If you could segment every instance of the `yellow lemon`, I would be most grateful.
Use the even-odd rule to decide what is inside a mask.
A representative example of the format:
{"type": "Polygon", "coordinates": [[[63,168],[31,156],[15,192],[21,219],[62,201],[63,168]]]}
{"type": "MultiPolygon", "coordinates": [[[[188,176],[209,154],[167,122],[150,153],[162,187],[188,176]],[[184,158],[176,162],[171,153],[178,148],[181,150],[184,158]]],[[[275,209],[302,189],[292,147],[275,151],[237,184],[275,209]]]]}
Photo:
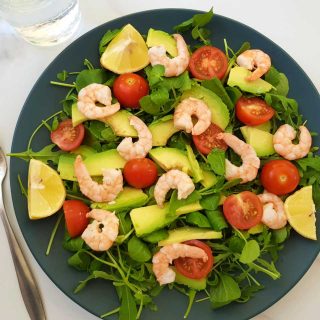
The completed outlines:
{"type": "Polygon", "coordinates": [[[120,74],[132,72],[135,72],[144,68],[149,64],[148,48],[142,36],[131,24],[127,24],[117,35],[109,44],[104,52],[101,57],[100,61],[102,66],[107,69],[112,71],[115,73],[120,74]]]}
{"type": "Polygon", "coordinates": [[[53,169],[39,160],[31,159],[29,164],[28,183],[28,210],[30,219],[39,219],[47,217],[58,211],[62,206],[66,196],[66,191],[61,178],[57,172],[53,169]]]}
{"type": "Polygon", "coordinates": [[[293,229],[301,235],[305,237],[313,240],[317,240],[316,229],[315,205],[312,196],[312,186],[308,186],[300,189],[286,199],[284,205],[286,214],[289,222],[293,229]]]}

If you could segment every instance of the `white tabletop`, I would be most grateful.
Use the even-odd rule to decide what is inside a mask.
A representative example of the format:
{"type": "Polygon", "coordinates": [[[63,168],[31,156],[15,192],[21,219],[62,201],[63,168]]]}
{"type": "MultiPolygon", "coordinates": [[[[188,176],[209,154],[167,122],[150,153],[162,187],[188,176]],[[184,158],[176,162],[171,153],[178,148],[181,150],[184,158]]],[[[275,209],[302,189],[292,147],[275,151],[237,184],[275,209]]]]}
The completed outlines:
{"type": "MultiPolygon", "coordinates": [[[[248,0],[235,1],[215,0],[214,5],[215,12],[242,22],[261,32],[278,44],[292,56],[307,73],[320,92],[320,70],[319,66],[320,46],[319,38],[320,30],[320,2],[316,0],[270,0],[266,1],[248,0]]],[[[1,94],[0,117],[0,145],[8,152],[10,148],[15,124],[23,104],[31,88],[44,69],[70,42],[54,47],[47,48],[35,47],[18,38],[6,24],[0,20],[0,90],[1,94]]],[[[171,7],[178,7],[198,9],[207,11],[212,5],[212,0],[164,0],[159,1],[137,0],[133,1],[123,0],[108,1],[104,0],[80,0],[82,15],[81,25],[75,37],[77,37],[100,24],[126,14],[149,9],[171,7]]],[[[320,294],[320,256],[298,284],[284,297],[269,309],[254,318],[256,320],[270,319],[277,320],[316,319],[319,308],[320,294]]],[[[43,296],[48,320],[66,320],[71,319],[84,320],[97,319],[68,298],[53,284],[34,260],[22,237],[15,218],[7,179],[5,186],[5,197],[7,210],[13,226],[28,257],[43,296]]],[[[0,224],[0,319],[25,320],[29,318],[22,299],[20,293],[4,230],[0,224]]]]}

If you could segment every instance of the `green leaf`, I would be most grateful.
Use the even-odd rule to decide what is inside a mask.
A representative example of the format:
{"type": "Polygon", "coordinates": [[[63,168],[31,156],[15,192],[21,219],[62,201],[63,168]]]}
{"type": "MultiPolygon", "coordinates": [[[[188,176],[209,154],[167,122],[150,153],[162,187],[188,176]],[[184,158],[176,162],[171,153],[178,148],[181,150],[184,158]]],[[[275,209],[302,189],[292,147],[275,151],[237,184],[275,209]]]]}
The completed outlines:
{"type": "Polygon", "coordinates": [[[154,103],[152,100],[150,95],[146,95],[148,96],[145,96],[139,100],[140,105],[142,110],[143,110],[147,113],[153,115],[158,115],[160,111],[160,106],[154,103]]]}
{"type": "Polygon", "coordinates": [[[225,87],[225,89],[232,102],[233,105],[235,105],[238,100],[242,95],[242,93],[238,88],[234,87],[225,87]]]}
{"type": "Polygon", "coordinates": [[[100,55],[102,55],[110,41],[122,30],[119,29],[115,29],[113,30],[109,30],[104,34],[99,43],[99,51],[100,55]]]}
{"type": "Polygon", "coordinates": [[[177,195],[177,190],[174,190],[171,196],[169,206],[169,215],[171,216],[175,216],[176,214],[176,210],[181,207],[192,203],[196,202],[201,199],[201,194],[197,191],[195,190],[185,199],[178,200],[177,195]]]}
{"type": "Polygon", "coordinates": [[[32,149],[30,149],[24,152],[18,153],[12,153],[8,154],[8,156],[15,157],[28,161],[31,159],[36,159],[41,161],[47,164],[50,161],[57,165],[59,160],[60,155],[66,153],[60,150],[56,151],[53,151],[55,144],[51,144],[44,147],[44,148],[39,151],[32,151],[32,149]]]}
{"type": "Polygon", "coordinates": [[[312,168],[319,172],[320,172],[320,156],[315,155],[314,157],[303,158],[296,161],[301,168],[305,171],[309,168],[312,168]]]}
{"type": "Polygon", "coordinates": [[[205,215],[197,211],[198,212],[194,212],[187,214],[186,218],[186,222],[193,225],[197,226],[201,228],[211,228],[211,223],[210,225],[209,221],[205,215]]]}
{"type": "Polygon", "coordinates": [[[117,140],[117,136],[114,133],[111,127],[108,127],[104,129],[101,132],[101,136],[105,141],[110,142],[117,140]]]}
{"type": "Polygon", "coordinates": [[[210,195],[202,197],[201,201],[200,199],[200,205],[204,208],[202,209],[211,210],[215,210],[218,208],[221,197],[222,196],[218,193],[215,193],[210,195]]]}
{"type": "Polygon", "coordinates": [[[119,224],[120,234],[123,235],[127,234],[131,230],[132,226],[132,223],[129,214],[126,212],[121,212],[116,214],[119,219],[119,224]]]}
{"type": "Polygon", "coordinates": [[[178,25],[174,26],[174,28],[173,29],[178,32],[184,32],[192,28],[193,22],[193,18],[191,18],[183,22],[178,25]]]}
{"type": "Polygon", "coordinates": [[[216,148],[214,148],[207,157],[208,163],[209,163],[211,168],[216,174],[220,175],[224,175],[225,173],[225,153],[223,150],[216,148]]]}
{"type": "Polygon", "coordinates": [[[55,131],[58,127],[59,126],[59,122],[58,117],[54,117],[53,121],[52,122],[51,131],[55,131]]]}
{"type": "Polygon", "coordinates": [[[162,81],[164,76],[165,70],[164,66],[162,65],[156,65],[153,67],[149,66],[145,68],[145,72],[146,72],[150,88],[151,87],[153,87],[162,81]]]}
{"type": "Polygon", "coordinates": [[[271,66],[269,70],[265,75],[265,80],[271,84],[272,84],[275,89],[271,89],[271,93],[279,94],[277,95],[287,96],[287,95],[289,91],[289,83],[287,78],[285,74],[279,72],[275,67],[271,66]]]}
{"type": "Polygon", "coordinates": [[[70,257],[69,257],[68,261],[68,265],[69,265],[80,271],[87,271],[89,268],[91,260],[91,257],[84,252],[80,250],[70,257]]]}
{"type": "Polygon", "coordinates": [[[205,213],[209,221],[212,228],[216,231],[220,231],[226,228],[228,228],[228,225],[226,221],[222,212],[218,210],[205,210],[205,213]]]}
{"type": "Polygon", "coordinates": [[[242,252],[244,247],[246,243],[245,240],[236,236],[232,236],[229,241],[229,243],[228,245],[231,251],[235,253],[240,253],[242,252]]]}
{"type": "Polygon", "coordinates": [[[61,81],[65,82],[68,77],[68,72],[66,70],[62,70],[64,71],[58,73],[57,75],[57,79],[61,81]]]}
{"type": "Polygon", "coordinates": [[[145,262],[150,260],[152,256],[152,255],[147,245],[142,241],[135,236],[134,236],[129,240],[128,245],[128,252],[130,257],[134,260],[140,262],[145,262]]]}
{"type": "Polygon", "coordinates": [[[287,227],[283,227],[283,228],[275,230],[272,230],[272,237],[275,242],[279,244],[284,242],[288,237],[289,234],[288,233],[287,227]]]}
{"type": "Polygon", "coordinates": [[[90,84],[94,83],[103,84],[108,80],[108,74],[105,70],[101,69],[91,69],[89,70],[83,70],[78,74],[75,82],[76,84],[76,88],[78,92],[83,88],[90,84]]]}
{"type": "Polygon", "coordinates": [[[166,239],[169,235],[168,231],[166,229],[162,229],[153,232],[144,237],[143,238],[144,241],[151,243],[157,243],[162,240],[166,239]]]}
{"type": "Polygon", "coordinates": [[[213,307],[214,308],[218,308],[228,304],[235,300],[239,299],[241,296],[241,291],[237,282],[231,276],[224,274],[220,273],[222,274],[219,274],[219,280],[217,285],[212,287],[211,286],[210,295],[210,300],[213,307]]]}
{"type": "Polygon", "coordinates": [[[136,320],[137,316],[137,309],[135,300],[130,290],[127,286],[123,286],[121,290],[122,290],[121,299],[121,304],[119,312],[119,320],[136,320]]]}
{"type": "Polygon", "coordinates": [[[316,210],[319,210],[320,208],[320,185],[318,180],[317,182],[315,182],[312,186],[312,190],[313,200],[315,204],[316,210]]]}
{"type": "Polygon", "coordinates": [[[84,245],[84,241],[81,237],[71,238],[69,234],[66,232],[64,237],[63,244],[63,248],[71,252],[76,252],[82,249],[84,245]]]}
{"type": "Polygon", "coordinates": [[[253,240],[249,240],[245,245],[241,253],[239,261],[245,264],[248,264],[256,260],[260,255],[260,247],[257,241],[253,240]]]}
{"type": "Polygon", "coordinates": [[[153,103],[158,106],[162,106],[163,105],[168,101],[169,97],[169,92],[163,87],[159,87],[152,91],[151,95],[150,93],[150,98],[153,103]]]}

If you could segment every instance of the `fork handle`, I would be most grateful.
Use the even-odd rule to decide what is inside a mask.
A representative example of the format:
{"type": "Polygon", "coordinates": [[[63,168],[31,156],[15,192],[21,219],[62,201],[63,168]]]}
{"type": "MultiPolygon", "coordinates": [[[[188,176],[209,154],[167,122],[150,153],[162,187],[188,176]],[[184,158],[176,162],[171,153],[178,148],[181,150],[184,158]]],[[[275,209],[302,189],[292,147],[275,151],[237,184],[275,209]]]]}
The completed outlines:
{"type": "Polygon", "coordinates": [[[2,196],[2,189],[0,184],[0,214],[8,240],[10,249],[12,256],[18,280],[20,289],[23,299],[31,320],[46,320],[45,312],[39,290],[33,275],[25,257],[24,256],[20,246],[16,239],[12,229],[6,213],[2,196]]]}

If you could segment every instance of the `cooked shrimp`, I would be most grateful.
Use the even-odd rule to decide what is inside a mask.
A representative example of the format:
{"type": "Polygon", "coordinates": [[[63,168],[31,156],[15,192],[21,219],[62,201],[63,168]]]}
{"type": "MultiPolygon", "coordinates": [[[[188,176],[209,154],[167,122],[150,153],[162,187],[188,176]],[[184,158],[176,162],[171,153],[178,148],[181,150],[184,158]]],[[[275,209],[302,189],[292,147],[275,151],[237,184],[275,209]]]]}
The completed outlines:
{"type": "Polygon", "coordinates": [[[233,149],[242,159],[243,163],[240,167],[234,165],[227,159],[225,160],[226,170],[225,176],[227,180],[231,180],[239,178],[242,179],[241,183],[245,183],[253,180],[256,178],[260,164],[260,159],[258,158],[256,153],[252,146],[251,146],[230,133],[221,133],[217,135],[217,139],[223,139],[227,145],[233,149]]]}
{"type": "Polygon", "coordinates": [[[250,49],[252,50],[247,50],[238,56],[236,61],[238,65],[245,68],[249,70],[253,70],[255,66],[256,68],[253,72],[247,79],[247,80],[251,81],[255,80],[259,78],[266,73],[270,69],[271,65],[271,60],[269,55],[258,49],[250,49]]]}
{"type": "Polygon", "coordinates": [[[265,191],[263,194],[258,195],[259,198],[263,205],[263,211],[262,222],[270,228],[273,229],[279,229],[285,226],[287,222],[287,217],[285,213],[283,201],[279,197],[274,194],[265,191]]]}
{"type": "Polygon", "coordinates": [[[111,104],[112,100],[111,90],[108,86],[95,83],[93,83],[81,89],[78,95],[78,100],[77,104],[79,111],[89,119],[100,119],[111,115],[115,113],[120,109],[120,103],[111,104]],[[104,107],[101,107],[96,104],[97,102],[104,105],[104,107]]]}
{"type": "Polygon", "coordinates": [[[199,135],[205,131],[209,127],[211,123],[211,112],[206,103],[201,100],[194,98],[190,97],[183,100],[176,108],[174,114],[174,127],[181,130],[185,130],[188,133],[192,132],[192,135],[199,135]],[[197,123],[193,126],[192,115],[195,115],[198,119],[197,123]]]}
{"type": "Polygon", "coordinates": [[[108,250],[116,239],[118,235],[119,227],[119,220],[116,216],[115,213],[100,209],[94,209],[87,213],[86,217],[94,219],[92,223],[88,224],[81,236],[82,238],[91,249],[95,251],[104,251],[108,250]]]}
{"type": "Polygon", "coordinates": [[[154,255],[152,260],[153,266],[153,271],[160,285],[163,285],[169,283],[174,282],[175,278],[175,273],[170,267],[169,269],[169,264],[172,264],[172,261],[180,257],[188,257],[192,258],[201,259],[204,261],[208,261],[208,257],[203,249],[197,247],[179,243],[175,243],[163,247],[154,255]]]}
{"type": "Polygon", "coordinates": [[[127,137],[123,139],[119,145],[118,144],[117,150],[121,156],[127,161],[136,158],[144,158],[152,148],[152,134],[148,128],[142,120],[135,116],[130,116],[130,124],[135,128],[138,133],[139,140],[133,144],[131,137],[127,137]]]}
{"type": "Polygon", "coordinates": [[[185,199],[194,191],[195,187],[191,178],[185,173],[179,170],[172,169],[160,177],[157,182],[154,189],[154,197],[158,205],[158,206],[162,207],[165,200],[165,196],[170,189],[178,189],[178,199],[185,199]]]}
{"type": "Polygon", "coordinates": [[[150,48],[148,52],[149,58],[152,66],[162,64],[165,68],[165,76],[170,77],[177,76],[183,73],[187,68],[189,63],[190,57],[189,53],[188,48],[183,38],[180,34],[174,34],[173,36],[176,41],[177,46],[178,54],[175,58],[169,58],[166,54],[166,50],[164,46],[155,46],[150,48]]]}
{"type": "Polygon", "coordinates": [[[284,124],[278,128],[273,137],[273,142],[275,151],[283,157],[289,160],[293,160],[302,158],[306,156],[310,150],[312,143],[312,138],[308,129],[304,126],[300,126],[299,129],[300,130],[299,143],[297,144],[292,143],[292,141],[296,136],[296,132],[293,127],[287,124],[284,124]]]}
{"type": "Polygon", "coordinates": [[[84,164],[80,155],[79,154],[76,158],[74,165],[75,175],[78,181],[81,192],[86,196],[93,201],[98,202],[108,202],[112,201],[116,198],[118,194],[123,188],[123,179],[122,175],[121,170],[113,169],[103,169],[102,173],[103,177],[103,182],[104,183],[100,184],[92,179],[84,164]]]}

